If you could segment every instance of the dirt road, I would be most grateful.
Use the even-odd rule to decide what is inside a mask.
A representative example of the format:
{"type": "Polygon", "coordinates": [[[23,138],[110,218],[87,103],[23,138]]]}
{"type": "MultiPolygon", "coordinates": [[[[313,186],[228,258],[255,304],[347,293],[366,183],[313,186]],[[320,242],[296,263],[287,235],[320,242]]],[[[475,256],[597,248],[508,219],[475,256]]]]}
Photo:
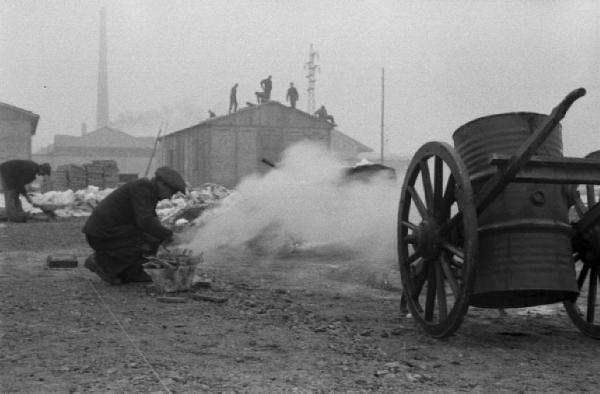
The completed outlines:
{"type": "Polygon", "coordinates": [[[504,318],[497,311],[471,308],[458,333],[443,341],[423,336],[410,319],[399,316],[399,293],[392,286],[399,279],[392,274],[386,278],[371,268],[379,265],[339,253],[305,252],[277,259],[246,255],[213,257],[201,267],[201,273],[214,282],[207,293],[228,299],[224,304],[191,300],[178,304],[161,303],[147,294],[145,285],[108,286],[83,268],[51,270],[44,266],[49,253],[70,252],[82,258],[90,252],[80,231],[83,219],[62,219],[55,223],[0,224],[0,263],[1,319],[0,392],[417,392],[594,392],[598,390],[600,363],[600,342],[582,336],[559,307],[540,310],[510,310],[504,318]]]}

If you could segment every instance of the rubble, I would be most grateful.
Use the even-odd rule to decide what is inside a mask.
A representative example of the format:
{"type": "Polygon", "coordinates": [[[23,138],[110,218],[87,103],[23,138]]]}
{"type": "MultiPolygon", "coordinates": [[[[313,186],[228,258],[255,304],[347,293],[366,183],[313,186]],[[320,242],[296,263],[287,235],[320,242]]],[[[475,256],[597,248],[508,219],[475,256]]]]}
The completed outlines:
{"type": "MultiPolygon", "coordinates": [[[[207,183],[191,190],[186,194],[178,193],[168,200],[160,201],[156,210],[160,221],[166,226],[175,230],[181,230],[199,223],[199,217],[208,209],[213,207],[232,194],[230,190],[218,184],[207,183]]],[[[81,190],[49,191],[44,193],[36,192],[31,194],[33,202],[37,205],[52,209],[60,217],[70,217],[89,216],[96,205],[105,197],[116,189],[112,188],[101,189],[96,186],[89,186],[81,190]]],[[[42,210],[30,204],[22,197],[23,210],[32,214],[41,214],[42,210]]],[[[4,197],[0,194],[0,207],[4,207],[4,197]]]]}

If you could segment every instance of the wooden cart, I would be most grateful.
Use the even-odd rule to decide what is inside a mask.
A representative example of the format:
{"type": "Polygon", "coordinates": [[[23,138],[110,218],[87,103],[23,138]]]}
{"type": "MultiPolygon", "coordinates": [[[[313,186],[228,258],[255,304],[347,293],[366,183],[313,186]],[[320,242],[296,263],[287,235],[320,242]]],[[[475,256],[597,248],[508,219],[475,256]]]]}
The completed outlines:
{"type": "Polygon", "coordinates": [[[440,338],[450,335],[459,327],[470,305],[487,308],[514,308],[562,302],[575,325],[585,334],[600,339],[600,321],[595,312],[600,259],[600,206],[593,185],[600,185],[600,155],[592,154],[585,158],[562,157],[561,121],[574,101],[585,95],[585,89],[581,88],[570,93],[549,115],[518,113],[494,115],[470,122],[453,133],[455,147],[443,142],[428,142],[417,151],[406,172],[399,205],[397,238],[399,265],[403,286],[403,298],[417,323],[429,335],[440,338]]]}

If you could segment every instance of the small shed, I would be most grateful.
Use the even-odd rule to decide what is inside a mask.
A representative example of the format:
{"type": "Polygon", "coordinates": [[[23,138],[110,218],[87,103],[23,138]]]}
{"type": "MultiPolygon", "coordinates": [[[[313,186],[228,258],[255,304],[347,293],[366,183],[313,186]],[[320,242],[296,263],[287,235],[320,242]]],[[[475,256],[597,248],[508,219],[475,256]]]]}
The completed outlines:
{"type": "Polygon", "coordinates": [[[265,103],[244,108],[232,114],[208,119],[196,125],[167,134],[161,138],[159,164],[169,166],[177,170],[193,187],[208,182],[215,183],[232,188],[244,177],[255,172],[265,172],[269,168],[261,161],[264,158],[276,163],[286,148],[300,140],[310,140],[320,142],[344,159],[354,160],[359,153],[372,151],[371,149],[334,128],[332,123],[315,117],[303,111],[289,107],[275,101],[270,101],[265,103]]]}
{"type": "Polygon", "coordinates": [[[32,112],[19,108],[15,106],[0,102],[0,163],[8,160],[17,159],[31,159],[32,136],[35,135],[40,116],[32,112]]]}
{"type": "MultiPolygon", "coordinates": [[[[0,163],[10,160],[17,159],[31,159],[32,137],[36,131],[40,116],[34,113],[12,105],[0,102],[0,163]]],[[[2,188],[0,181],[0,191],[2,188]]]]}

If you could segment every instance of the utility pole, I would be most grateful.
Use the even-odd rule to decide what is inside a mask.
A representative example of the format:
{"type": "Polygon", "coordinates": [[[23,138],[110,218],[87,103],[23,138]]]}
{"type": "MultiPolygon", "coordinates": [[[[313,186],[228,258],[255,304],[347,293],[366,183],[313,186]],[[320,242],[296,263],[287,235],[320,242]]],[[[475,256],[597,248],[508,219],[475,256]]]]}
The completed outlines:
{"type": "Polygon", "coordinates": [[[384,158],[384,104],[384,68],[382,68],[381,81],[381,136],[381,144],[380,160],[382,165],[385,165],[384,158]]]}
{"type": "Polygon", "coordinates": [[[106,7],[102,7],[100,11],[100,22],[99,53],[98,74],[97,97],[97,117],[96,128],[98,129],[107,125],[109,121],[108,87],[107,51],[106,7]]]}
{"type": "Polygon", "coordinates": [[[315,95],[316,71],[320,68],[316,63],[315,65],[315,60],[318,59],[318,53],[314,51],[312,43],[310,44],[309,55],[309,61],[305,63],[304,67],[308,72],[307,79],[308,77],[307,102],[307,113],[313,114],[315,110],[315,95]]]}

